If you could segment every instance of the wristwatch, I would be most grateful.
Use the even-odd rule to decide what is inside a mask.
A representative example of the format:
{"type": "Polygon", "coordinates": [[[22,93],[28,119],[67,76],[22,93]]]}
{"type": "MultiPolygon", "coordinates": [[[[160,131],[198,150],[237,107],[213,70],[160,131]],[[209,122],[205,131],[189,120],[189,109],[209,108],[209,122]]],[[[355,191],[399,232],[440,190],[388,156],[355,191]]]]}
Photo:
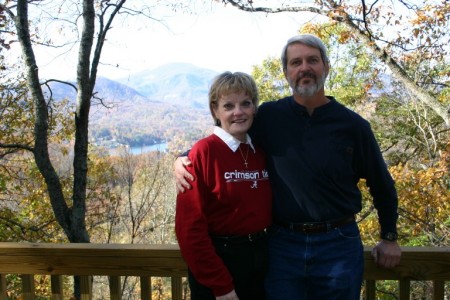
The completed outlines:
{"type": "Polygon", "coordinates": [[[381,237],[383,240],[392,241],[396,241],[398,238],[398,234],[394,232],[387,232],[383,234],[382,233],[381,237]]]}

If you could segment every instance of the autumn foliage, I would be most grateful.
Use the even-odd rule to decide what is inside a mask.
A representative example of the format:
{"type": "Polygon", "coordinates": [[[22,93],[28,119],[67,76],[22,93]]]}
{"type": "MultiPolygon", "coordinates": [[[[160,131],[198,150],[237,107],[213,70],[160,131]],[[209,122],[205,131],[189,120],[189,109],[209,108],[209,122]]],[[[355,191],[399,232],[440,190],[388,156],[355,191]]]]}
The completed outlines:
{"type": "MultiPolygon", "coordinates": [[[[446,149],[442,152],[439,160],[430,166],[421,168],[413,168],[408,164],[400,164],[389,168],[392,175],[395,181],[399,198],[399,220],[398,227],[400,238],[400,243],[404,246],[433,246],[448,247],[450,244],[450,143],[448,143],[446,149]]],[[[360,215],[360,225],[363,237],[368,244],[372,244],[378,240],[378,222],[367,189],[361,184],[363,191],[366,205],[364,210],[360,215]]]]}

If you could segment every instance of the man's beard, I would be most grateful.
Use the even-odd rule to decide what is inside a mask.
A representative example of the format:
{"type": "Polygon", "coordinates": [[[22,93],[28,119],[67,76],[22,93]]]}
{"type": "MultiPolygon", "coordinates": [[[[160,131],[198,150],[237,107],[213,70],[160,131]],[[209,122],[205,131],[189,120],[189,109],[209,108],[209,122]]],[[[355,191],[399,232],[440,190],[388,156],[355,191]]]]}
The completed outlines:
{"type": "Polygon", "coordinates": [[[298,78],[297,78],[295,82],[290,81],[289,83],[294,93],[298,94],[299,96],[306,97],[310,97],[314,95],[324,87],[325,80],[326,80],[327,75],[325,72],[317,81],[317,77],[313,74],[308,72],[309,73],[304,73],[298,78]],[[307,86],[308,87],[302,87],[299,83],[304,77],[310,78],[315,81],[315,84],[307,86]]]}

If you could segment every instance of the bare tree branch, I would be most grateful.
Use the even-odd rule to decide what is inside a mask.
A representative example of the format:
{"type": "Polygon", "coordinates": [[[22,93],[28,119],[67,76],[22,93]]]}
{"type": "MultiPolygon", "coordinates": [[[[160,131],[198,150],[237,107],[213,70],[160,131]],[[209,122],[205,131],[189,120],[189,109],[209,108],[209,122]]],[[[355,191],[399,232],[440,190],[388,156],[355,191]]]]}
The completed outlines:
{"type": "MultiPolygon", "coordinates": [[[[17,149],[26,150],[32,152],[34,151],[34,148],[27,145],[21,144],[6,144],[0,143],[0,148],[7,149],[17,149]]],[[[0,156],[0,157],[4,157],[6,153],[7,154],[10,154],[16,152],[14,151],[15,152],[4,153],[1,155],[0,156]]]]}

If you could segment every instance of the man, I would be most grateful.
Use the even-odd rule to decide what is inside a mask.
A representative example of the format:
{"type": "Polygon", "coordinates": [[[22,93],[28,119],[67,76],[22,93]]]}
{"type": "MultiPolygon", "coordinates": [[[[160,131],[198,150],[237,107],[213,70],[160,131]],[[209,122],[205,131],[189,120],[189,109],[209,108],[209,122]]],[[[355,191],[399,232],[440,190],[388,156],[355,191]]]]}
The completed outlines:
{"type": "MultiPolygon", "coordinates": [[[[292,300],[307,299],[359,299],[363,273],[363,247],[354,215],[361,210],[361,194],[357,186],[359,179],[365,179],[378,212],[381,241],[373,248],[372,255],[379,266],[389,268],[395,267],[400,261],[401,251],[398,244],[396,227],[398,202],[396,190],[370,126],[366,120],[337,102],[334,98],[325,96],[324,84],[330,68],[325,46],[320,39],[312,35],[298,35],[289,40],[283,50],[281,59],[285,76],[293,92],[293,96],[262,104],[259,108],[250,134],[255,142],[262,146],[267,156],[269,173],[273,191],[273,224],[269,233],[269,271],[266,281],[267,298],[292,300]]],[[[187,175],[180,159],[174,164],[179,192],[190,185],[184,178],[194,179],[187,175]]]]}

